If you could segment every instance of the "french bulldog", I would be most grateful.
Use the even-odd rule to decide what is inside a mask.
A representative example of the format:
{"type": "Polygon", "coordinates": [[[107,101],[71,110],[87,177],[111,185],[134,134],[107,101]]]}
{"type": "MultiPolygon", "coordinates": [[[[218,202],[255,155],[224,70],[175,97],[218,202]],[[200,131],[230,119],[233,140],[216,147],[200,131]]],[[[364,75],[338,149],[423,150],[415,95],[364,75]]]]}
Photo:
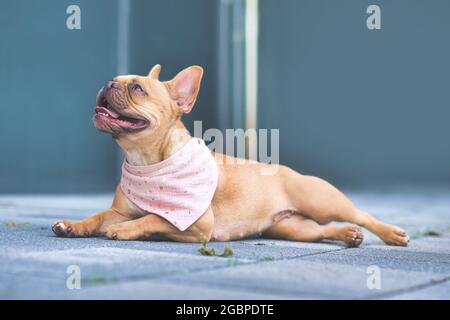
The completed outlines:
{"type": "Polygon", "coordinates": [[[97,96],[93,123],[98,130],[111,135],[125,153],[122,180],[117,187],[111,207],[84,220],[76,222],[58,221],[52,227],[55,234],[62,237],[79,237],[102,236],[116,240],[129,240],[161,238],[180,242],[225,241],[256,237],[297,241],[315,242],[327,239],[341,241],[352,247],[359,246],[363,240],[363,233],[360,227],[366,228],[389,245],[406,246],[409,241],[408,235],[399,227],[383,223],[367,212],[358,208],[339,190],[321,178],[301,174],[281,164],[273,174],[261,174],[261,170],[274,165],[250,160],[235,161],[233,157],[205,150],[202,140],[192,137],[181,121],[182,115],[191,112],[199,93],[203,70],[200,66],[191,66],[178,73],[172,80],[159,81],[160,65],[155,65],[147,76],[127,75],[115,77],[102,88],[97,96]],[[177,165],[183,151],[193,158],[186,164],[177,165]],[[161,175],[158,168],[168,169],[166,173],[161,175]],[[349,223],[336,225],[332,221],[349,223]]]}

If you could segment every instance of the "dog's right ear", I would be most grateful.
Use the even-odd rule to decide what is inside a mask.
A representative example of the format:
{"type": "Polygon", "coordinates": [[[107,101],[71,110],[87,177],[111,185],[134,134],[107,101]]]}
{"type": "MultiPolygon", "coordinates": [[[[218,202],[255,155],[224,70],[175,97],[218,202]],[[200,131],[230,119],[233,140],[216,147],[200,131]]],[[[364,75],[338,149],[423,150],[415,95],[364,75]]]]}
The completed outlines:
{"type": "Polygon", "coordinates": [[[203,75],[203,69],[199,66],[192,66],[185,69],[180,72],[171,80],[166,83],[169,90],[169,93],[173,99],[177,102],[181,112],[186,113],[190,112],[197,98],[199,92],[201,80],[203,75]]]}
{"type": "Polygon", "coordinates": [[[159,64],[155,64],[157,65],[153,66],[151,70],[149,71],[148,76],[149,77],[153,79],[157,80],[159,79],[159,75],[161,70],[161,65],[159,64]]]}

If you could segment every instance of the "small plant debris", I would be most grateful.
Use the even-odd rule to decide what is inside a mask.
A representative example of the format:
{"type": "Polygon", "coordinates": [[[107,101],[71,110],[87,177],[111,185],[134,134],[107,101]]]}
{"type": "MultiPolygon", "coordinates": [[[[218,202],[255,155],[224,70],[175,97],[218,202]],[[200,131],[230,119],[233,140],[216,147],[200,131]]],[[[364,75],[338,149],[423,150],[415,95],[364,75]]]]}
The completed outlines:
{"type": "Polygon", "coordinates": [[[7,227],[21,228],[30,226],[32,224],[29,222],[24,222],[20,223],[13,221],[7,221],[2,224],[7,227]]]}
{"type": "Polygon", "coordinates": [[[88,278],[85,280],[89,283],[96,284],[103,284],[114,281],[114,279],[113,278],[109,278],[104,276],[92,276],[88,278]]]}
{"type": "Polygon", "coordinates": [[[442,235],[439,231],[433,230],[428,230],[423,233],[424,236],[438,237],[442,235]]]}
{"type": "Polygon", "coordinates": [[[273,261],[274,259],[274,257],[270,256],[263,256],[265,257],[261,257],[257,260],[262,261],[273,261]]]}
{"type": "Polygon", "coordinates": [[[233,255],[233,251],[231,247],[229,246],[225,246],[223,253],[219,255],[217,255],[215,249],[207,246],[208,242],[208,239],[204,236],[202,234],[201,239],[201,247],[197,251],[203,255],[210,256],[229,257],[233,255]]]}
{"type": "Polygon", "coordinates": [[[437,231],[438,230],[428,229],[430,230],[420,231],[416,233],[410,238],[415,239],[416,239],[424,237],[438,237],[442,236],[441,232],[437,231]]]}
{"type": "Polygon", "coordinates": [[[211,247],[203,246],[199,248],[198,251],[199,252],[203,255],[210,256],[215,256],[216,254],[215,249],[211,247]]]}
{"type": "Polygon", "coordinates": [[[233,251],[231,247],[229,246],[225,246],[223,253],[219,256],[224,257],[228,257],[233,256],[233,251]]]}

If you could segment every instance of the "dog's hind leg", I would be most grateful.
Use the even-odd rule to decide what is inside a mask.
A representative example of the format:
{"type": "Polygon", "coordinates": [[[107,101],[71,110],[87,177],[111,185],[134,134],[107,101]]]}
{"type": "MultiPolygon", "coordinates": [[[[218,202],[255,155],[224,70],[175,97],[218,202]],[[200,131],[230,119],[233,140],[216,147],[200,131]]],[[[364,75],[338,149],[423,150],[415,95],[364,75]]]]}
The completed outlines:
{"type": "Polygon", "coordinates": [[[285,189],[290,202],[295,209],[304,215],[316,221],[320,224],[327,224],[332,221],[349,222],[363,227],[375,234],[386,243],[392,245],[406,246],[409,242],[409,238],[404,230],[395,226],[386,224],[380,221],[368,213],[357,208],[353,204],[345,195],[329,183],[319,178],[315,177],[302,175],[292,170],[288,169],[288,171],[284,173],[285,189]]]}
{"type": "Polygon", "coordinates": [[[346,245],[350,247],[355,247],[360,245],[363,240],[363,234],[358,226],[345,226],[341,227],[330,225],[321,225],[311,219],[296,214],[287,217],[276,223],[263,233],[263,237],[267,238],[291,240],[296,241],[315,242],[327,239],[330,240],[337,240],[345,242],[346,245]]]}

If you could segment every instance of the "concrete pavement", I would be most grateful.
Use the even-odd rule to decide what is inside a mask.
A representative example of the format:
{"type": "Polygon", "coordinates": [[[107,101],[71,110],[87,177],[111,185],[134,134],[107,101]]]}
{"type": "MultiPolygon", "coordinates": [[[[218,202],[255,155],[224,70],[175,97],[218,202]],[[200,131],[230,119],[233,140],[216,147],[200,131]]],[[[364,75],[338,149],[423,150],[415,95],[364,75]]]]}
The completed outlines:
{"type": "Polygon", "coordinates": [[[141,241],[121,242],[99,238],[69,239],[55,237],[51,230],[51,223],[58,219],[76,220],[109,206],[113,195],[33,196],[0,196],[0,298],[7,299],[258,299],[450,299],[450,190],[401,191],[348,193],[354,202],[387,222],[397,224],[407,230],[413,238],[408,248],[387,247],[365,230],[366,240],[361,248],[346,248],[338,243],[305,243],[254,239],[224,243],[210,243],[220,254],[226,244],[232,247],[234,255],[228,258],[203,256],[197,252],[198,244],[141,241]],[[66,280],[73,275],[73,265],[80,270],[80,289],[68,289],[66,280]]]}

